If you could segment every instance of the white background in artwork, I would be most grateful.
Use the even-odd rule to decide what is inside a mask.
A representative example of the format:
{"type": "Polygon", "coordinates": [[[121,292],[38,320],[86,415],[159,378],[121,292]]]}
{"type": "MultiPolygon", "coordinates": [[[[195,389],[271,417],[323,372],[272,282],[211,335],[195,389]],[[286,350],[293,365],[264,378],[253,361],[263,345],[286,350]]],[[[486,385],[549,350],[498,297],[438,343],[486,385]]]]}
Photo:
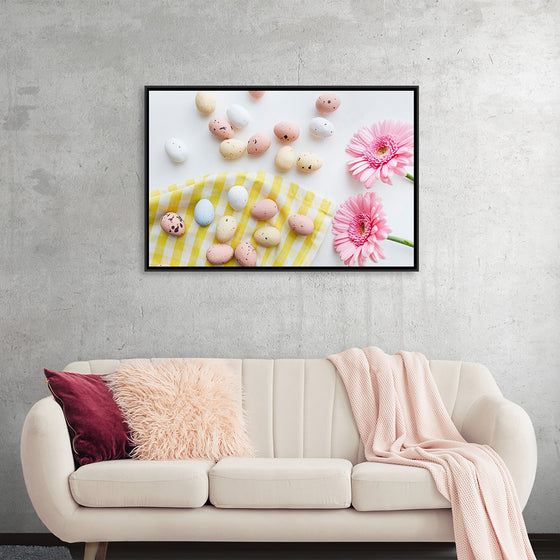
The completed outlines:
{"type": "MultiPolygon", "coordinates": [[[[403,120],[413,123],[413,91],[331,90],[268,90],[260,100],[255,100],[244,90],[214,90],[217,102],[215,113],[209,116],[200,115],[194,103],[196,91],[184,91],[149,91],[149,190],[159,189],[210,173],[225,172],[263,171],[276,174],[332,200],[336,207],[350,197],[367,192],[362,182],[353,179],[347,168],[346,162],[351,156],[344,151],[354,134],[362,127],[384,119],[403,120]],[[251,122],[244,128],[236,132],[235,137],[245,142],[255,133],[264,132],[272,138],[272,145],[266,153],[260,156],[250,156],[246,153],[238,160],[225,160],[219,153],[220,140],[209,133],[208,122],[215,117],[226,117],[226,110],[230,104],[240,104],[251,114],[251,122]],[[295,168],[283,174],[274,167],[274,157],[282,145],[273,134],[274,125],[281,121],[295,122],[300,128],[300,137],[292,145],[296,154],[303,152],[315,152],[324,160],[322,168],[311,174],[302,173],[295,168]],[[165,141],[171,137],[181,138],[187,146],[188,156],[185,162],[178,164],[171,162],[164,149],[165,141]],[[315,101],[320,94],[334,91],[342,100],[338,110],[329,115],[320,115],[315,108],[315,101]],[[309,133],[309,122],[315,116],[323,116],[332,122],[335,128],[334,136],[320,140],[309,133]]],[[[410,180],[394,175],[390,186],[377,180],[372,190],[381,196],[393,235],[414,241],[414,187],[410,180]]],[[[412,248],[387,240],[381,243],[386,256],[377,266],[410,266],[414,265],[412,248]]],[[[333,248],[333,236],[330,229],[313,263],[317,266],[345,266],[333,248]]]]}

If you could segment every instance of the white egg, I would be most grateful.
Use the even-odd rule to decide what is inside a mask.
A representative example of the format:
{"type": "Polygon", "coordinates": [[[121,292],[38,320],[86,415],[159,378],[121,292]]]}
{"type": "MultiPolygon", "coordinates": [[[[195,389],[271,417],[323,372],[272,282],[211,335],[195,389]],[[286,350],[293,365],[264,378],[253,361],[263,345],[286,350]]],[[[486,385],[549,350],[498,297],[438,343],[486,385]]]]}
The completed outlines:
{"type": "Polygon", "coordinates": [[[231,206],[236,210],[242,210],[248,202],[248,192],[246,188],[239,185],[237,185],[230,188],[228,192],[228,201],[231,206]]]}
{"type": "Polygon", "coordinates": [[[228,119],[234,127],[239,129],[245,127],[249,122],[251,120],[249,112],[243,107],[241,105],[233,104],[227,109],[227,113],[228,119]]]}
{"type": "Polygon", "coordinates": [[[172,161],[176,163],[180,163],[184,162],[187,157],[187,150],[185,144],[181,139],[175,138],[169,138],[165,143],[165,150],[172,161]]]}
{"type": "Polygon", "coordinates": [[[322,117],[316,117],[311,119],[309,127],[311,133],[315,136],[323,138],[329,137],[334,134],[334,127],[332,123],[326,119],[322,117]]]}

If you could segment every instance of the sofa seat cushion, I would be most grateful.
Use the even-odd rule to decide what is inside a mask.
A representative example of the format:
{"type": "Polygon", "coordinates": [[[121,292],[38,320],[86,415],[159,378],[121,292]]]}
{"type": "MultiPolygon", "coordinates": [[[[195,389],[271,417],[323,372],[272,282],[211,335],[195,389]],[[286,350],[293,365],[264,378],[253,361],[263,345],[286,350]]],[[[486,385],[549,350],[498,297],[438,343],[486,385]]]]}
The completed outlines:
{"type": "Polygon", "coordinates": [[[201,508],[208,500],[208,472],[215,462],[207,460],[154,461],[129,459],[94,463],[80,467],[69,476],[69,482],[72,495],[77,504],[88,507],[155,507],[178,508],[201,508]]]}
{"type": "Polygon", "coordinates": [[[440,494],[429,471],[423,468],[372,462],[365,462],[354,465],[352,473],[352,506],[359,511],[377,511],[423,509],[442,509],[451,507],[449,502],[444,496],[440,494]]]}
{"type": "Polygon", "coordinates": [[[348,508],[351,503],[351,476],[352,464],[346,459],[284,458],[226,458],[219,461],[210,471],[209,476],[210,492],[210,502],[218,508],[315,509],[331,509],[348,508]]]}

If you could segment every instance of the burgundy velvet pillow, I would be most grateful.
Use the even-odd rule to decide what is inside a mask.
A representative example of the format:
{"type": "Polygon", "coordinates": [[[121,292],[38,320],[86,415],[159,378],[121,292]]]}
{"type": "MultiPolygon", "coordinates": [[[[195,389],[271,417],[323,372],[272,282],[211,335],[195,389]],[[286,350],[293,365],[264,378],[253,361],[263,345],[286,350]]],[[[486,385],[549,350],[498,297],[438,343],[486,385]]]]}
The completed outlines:
{"type": "Polygon", "coordinates": [[[80,374],[68,372],[55,372],[45,369],[47,385],[55,399],[62,408],[69,431],[76,466],[108,460],[128,458],[132,447],[129,440],[129,429],[102,376],[90,374],[80,374]]]}

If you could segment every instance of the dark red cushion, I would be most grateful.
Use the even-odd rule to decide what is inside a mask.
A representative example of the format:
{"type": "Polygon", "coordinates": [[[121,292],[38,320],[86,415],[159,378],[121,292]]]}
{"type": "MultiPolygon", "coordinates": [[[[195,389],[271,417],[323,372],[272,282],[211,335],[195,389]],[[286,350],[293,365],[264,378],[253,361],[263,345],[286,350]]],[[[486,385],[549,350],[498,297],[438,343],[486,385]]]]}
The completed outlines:
{"type": "Polygon", "coordinates": [[[76,466],[103,461],[128,458],[132,448],[129,439],[129,429],[103,378],[99,375],[64,372],[55,372],[45,369],[47,385],[55,399],[62,408],[68,426],[76,466]]]}

